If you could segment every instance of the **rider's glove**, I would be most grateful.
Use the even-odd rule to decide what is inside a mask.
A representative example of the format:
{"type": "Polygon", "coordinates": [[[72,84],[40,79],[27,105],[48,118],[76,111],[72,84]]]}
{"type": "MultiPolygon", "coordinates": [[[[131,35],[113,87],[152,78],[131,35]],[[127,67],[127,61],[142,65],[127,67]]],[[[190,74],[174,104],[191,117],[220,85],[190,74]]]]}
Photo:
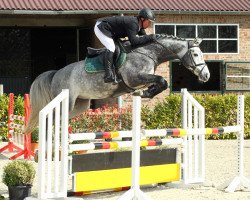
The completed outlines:
{"type": "Polygon", "coordinates": [[[151,34],[152,40],[153,41],[157,41],[157,38],[158,40],[161,36],[161,34],[151,34]]]}

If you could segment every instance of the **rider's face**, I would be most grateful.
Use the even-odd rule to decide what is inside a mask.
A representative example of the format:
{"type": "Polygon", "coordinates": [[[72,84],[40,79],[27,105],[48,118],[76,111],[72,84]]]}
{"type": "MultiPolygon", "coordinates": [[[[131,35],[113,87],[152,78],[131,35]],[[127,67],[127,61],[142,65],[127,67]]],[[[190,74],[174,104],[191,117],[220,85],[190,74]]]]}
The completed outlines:
{"type": "Polygon", "coordinates": [[[143,29],[145,29],[149,27],[150,25],[151,27],[151,21],[146,19],[142,21],[142,25],[143,29]]]}

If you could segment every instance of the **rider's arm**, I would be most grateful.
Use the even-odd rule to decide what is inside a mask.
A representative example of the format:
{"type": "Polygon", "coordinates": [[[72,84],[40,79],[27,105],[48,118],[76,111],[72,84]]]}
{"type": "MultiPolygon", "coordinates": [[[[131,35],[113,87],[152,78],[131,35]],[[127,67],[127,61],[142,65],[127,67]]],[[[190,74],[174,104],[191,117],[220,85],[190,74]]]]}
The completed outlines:
{"type": "Polygon", "coordinates": [[[155,39],[151,36],[153,35],[146,35],[140,36],[136,35],[138,34],[138,25],[135,23],[131,24],[130,25],[127,29],[127,34],[130,42],[132,46],[139,46],[153,41],[155,39]]]}
{"type": "Polygon", "coordinates": [[[146,35],[146,33],[145,29],[140,29],[140,32],[139,30],[138,35],[142,36],[140,35],[146,35]]]}

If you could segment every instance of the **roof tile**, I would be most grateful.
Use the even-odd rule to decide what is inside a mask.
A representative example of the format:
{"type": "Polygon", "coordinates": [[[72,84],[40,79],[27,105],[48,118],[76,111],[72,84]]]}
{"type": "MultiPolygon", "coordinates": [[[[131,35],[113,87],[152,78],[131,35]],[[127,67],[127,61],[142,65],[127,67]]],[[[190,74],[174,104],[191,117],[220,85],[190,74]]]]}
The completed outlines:
{"type": "Polygon", "coordinates": [[[96,11],[100,10],[105,11],[122,11],[120,10],[129,11],[137,11],[144,7],[148,7],[154,10],[161,11],[217,11],[221,12],[226,11],[250,11],[250,4],[249,0],[199,0],[201,1],[193,0],[177,0],[173,1],[167,0],[136,0],[138,1],[130,0],[125,1],[123,0],[91,0],[93,1],[87,0],[0,0],[0,10],[33,10],[56,11],[61,10],[68,11],[81,10],[85,11],[92,10],[96,11]]]}

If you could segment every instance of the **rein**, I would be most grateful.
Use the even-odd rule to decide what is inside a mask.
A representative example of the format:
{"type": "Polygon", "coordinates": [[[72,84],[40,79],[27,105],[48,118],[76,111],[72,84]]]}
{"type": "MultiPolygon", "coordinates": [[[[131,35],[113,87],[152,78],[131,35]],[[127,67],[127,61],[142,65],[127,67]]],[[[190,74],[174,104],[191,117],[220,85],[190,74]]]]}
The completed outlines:
{"type": "MultiPolygon", "coordinates": [[[[186,53],[185,53],[183,57],[188,56],[190,58],[192,65],[188,67],[191,68],[193,70],[196,75],[200,75],[204,69],[205,65],[207,64],[205,62],[199,63],[197,65],[191,53],[190,49],[189,47],[186,53]],[[200,71],[198,67],[198,66],[202,66],[200,65],[204,65],[204,66],[200,71]]],[[[169,49],[168,49],[162,44],[156,40],[155,39],[155,43],[159,44],[161,47],[167,51],[169,51],[174,55],[178,55],[172,51],[169,49]]],[[[181,59],[180,60],[181,62],[181,59]]]]}
{"type": "Polygon", "coordinates": [[[174,55],[178,55],[172,51],[171,50],[167,48],[162,44],[156,40],[155,39],[155,43],[159,44],[161,47],[167,51],[169,51],[174,55]]]}
{"type": "Polygon", "coordinates": [[[136,52],[136,50],[132,50],[131,52],[138,53],[145,56],[150,58],[152,61],[153,59],[153,61],[155,65],[156,67],[158,63],[150,56],[147,54],[141,52],[137,50],[136,52]]]}
{"type": "MultiPolygon", "coordinates": [[[[142,55],[143,55],[150,58],[152,61],[153,59],[153,61],[155,64],[156,67],[158,64],[159,63],[155,61],[152,57],[147,54],[141,52],[136,49],[135,49],[133,50],[132,51],[132,52],[139,53],[142,55]]],[[[170,52],[174,55],[178,55],[172,51],[171,50],[166,48],[166,47],[156,40],[153,42],[159,45],[165,50],[170,52]]]]}

